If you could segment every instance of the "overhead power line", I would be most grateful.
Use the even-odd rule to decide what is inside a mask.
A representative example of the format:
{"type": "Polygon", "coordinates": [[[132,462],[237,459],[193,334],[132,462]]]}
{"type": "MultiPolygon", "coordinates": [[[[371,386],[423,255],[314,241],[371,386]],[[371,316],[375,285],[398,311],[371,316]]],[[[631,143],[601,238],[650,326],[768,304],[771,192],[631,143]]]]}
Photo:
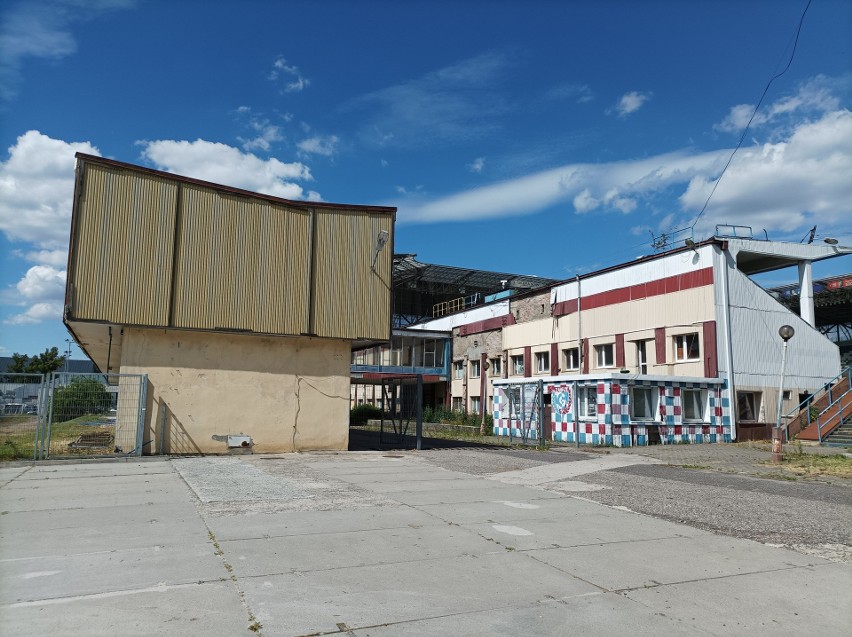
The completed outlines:
{"type": "Polygon", "coordinates": [[[787,72],[791,65],[795,55],[799,38],[802,28],[805,16],[811,4],[812,0],[808,0],[807,4],[802,13],[799,21],[791,54],[784,69],[774,75],[767,84],[750,117],[736,146],[729,157],[724,167],[716,180],[706,201],[690,228],[693,229],[706,210],[721,180],[731,163],[734,156],[743,143],[750,126],[758,111],[773,82],[787,72]]]}

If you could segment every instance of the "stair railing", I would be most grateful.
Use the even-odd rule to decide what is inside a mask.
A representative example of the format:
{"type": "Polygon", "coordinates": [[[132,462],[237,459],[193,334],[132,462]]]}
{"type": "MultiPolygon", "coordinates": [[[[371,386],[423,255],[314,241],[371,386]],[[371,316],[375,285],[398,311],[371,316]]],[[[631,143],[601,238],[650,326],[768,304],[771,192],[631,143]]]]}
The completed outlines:
{"type": "MultiPolygon", "coordinates": [[[[807,425],[801,426],[800,431],[804,430],[815,422],[811,409],[812,404],[827,396],[830,405],[816,414],[816,420],[832,406],[839,398],[835,399],[832,391],[844,378],[847,382],[847,389],[840,397],[852,390],[852,366],[849,366],[844,369],[834,378],[825,385],[822,389],[809,396],[796,407],[784,416],[785,426],[785,443],[790,441],[789,429],[791,420],[795,416],[801,418],[804,414],[807,419],[807,425]]],[[[818,436],[821,444],[821,427],[818,427],[818,436]]]]}
{"type": "Polygon", "coordinates": [[[852,391],[852,386],[847,391],[840,395],[821,412],[820,413],[817,419],[817,432],[820,445],[822,442],[822,427],[824,423],[821,420],[822,416],[829,413],[833,406],[837,404],[838,415],[838,426],[843,425],[843,411],[845,406],[843,403],[843,398],[852,391]]]}

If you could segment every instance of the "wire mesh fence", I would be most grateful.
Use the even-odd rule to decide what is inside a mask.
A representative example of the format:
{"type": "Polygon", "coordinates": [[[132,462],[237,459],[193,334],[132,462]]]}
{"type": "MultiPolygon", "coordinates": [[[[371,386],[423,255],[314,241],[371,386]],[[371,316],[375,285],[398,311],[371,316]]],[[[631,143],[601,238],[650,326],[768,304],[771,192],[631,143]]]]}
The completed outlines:
{"type": "Polygon", "coordinates": [[[43,415],[42,402],[45,391],[45,378],[42,374],[6,373],[0,375],[0,459],[5,460],[34,459],[36,439],[41,419],[43,415]]]}
{"type": "Polygon", "coordinates": [[[147,377],[143,375],[111,374],[81,374],[58,372],[49,375],[8,373],[0,374],[0,460],[39,460],[48,458],[129,455],[141,455],[147,384],[147,377]]]}
{"type": "Polygon", "coordinates": [[[144,375],[110,374],[84,374],[54,373],[48,378],[41,422],[36,438],[36,459],[53,458],[69,456],[141,455],[147,379],[144,375]]]}

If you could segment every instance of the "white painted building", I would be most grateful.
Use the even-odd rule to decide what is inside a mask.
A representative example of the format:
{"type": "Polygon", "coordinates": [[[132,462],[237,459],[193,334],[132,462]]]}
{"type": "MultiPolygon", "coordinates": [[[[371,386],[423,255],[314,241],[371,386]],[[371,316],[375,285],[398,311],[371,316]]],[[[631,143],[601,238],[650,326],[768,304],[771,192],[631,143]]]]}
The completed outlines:
{"type": "Polygon", "coordinates": [[[793,326],[796,335],[789,341],[783,413],[795,408],[801,395],[820,389],[840,373],[839,348],[814,328],[813,299],[803,293],[801,318],[787,309],[749,278],[753,274],[798,264],[803,290],[811,287],[811,262],[850,253],[850,249],[832,245],[804,245],[717,236],[708,241],[640,259],[413,327],[453,331],[451,405],[475,412],[491,404],[496,435],[544,435],[566,442],[624,445],[689,441],[696,442],[762,438],[776,418],[782,343],[777,330],[783,325],[793,326]]]}

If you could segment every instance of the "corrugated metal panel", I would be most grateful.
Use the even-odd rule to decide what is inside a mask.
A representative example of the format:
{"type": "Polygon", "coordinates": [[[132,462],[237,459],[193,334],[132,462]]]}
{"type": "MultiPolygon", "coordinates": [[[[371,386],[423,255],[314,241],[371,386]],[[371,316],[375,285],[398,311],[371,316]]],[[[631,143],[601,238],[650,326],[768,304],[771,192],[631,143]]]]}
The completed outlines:
{"type": "Polygon", "coordinates": [[[73,286],[72,315],[79,319],[105,320],[118,323],[162,326],[167,324],[169,292],[171,283],[171,245],[173,232],[177,184],[157,177],[84,164],[82,191],[78,206],[74,237],[75,263],[71,277],[73,286]]]}
{"type": "Polygon", "coordinates": [[[180,226],[176,254],[176,272],[173,322],[176,327],[207,329],[247,330],[266,333],[299,334],[307,331],[306,319],[309,234],[309,213],[262,201],[228,195],[192,185],[182,185],[180,226]]]}
{"type": "Polygon", "coordinates": [[[317,210],[316,224],[314,330],[318,336],[350,338],[388,338],[390,326],[390,298],[392,258],[392,245],[388,244],[379,252],[374,271],[371,267],[378,234],[383,230],[391,234],[393,230],[392,216],[344,210],[317,210]]]}
{"type": "Polygon", "coordinates": [[[735,382],[736,387],[774,387],[778,385],[782,353],[782,342],[777,330],[786,323],[795,328],[795,335],[789,342],[786,381],[789,387],[806,388],[817,388],[834,377],[840,372],[840,360],[837,346],[795,314],[779,303],[738,269],[732,268],[729,272],[735,382]]]}
{"type": "Polygon", "coordinates": [[[80,162],[83,178],[75,213],[72,267],[72,318],[124,324],[216,330],[240,330],[276,334],[313,334],[335,338],[388,338],[390,333],[390,300],[393,241],[380,251],[373,271],[371,267],[377,234],[383,230],[393,235],[393,216],[389,212],[321,206],[314,212],[300,206],[252,196],[149,171],[99,164],[91,157],[80,162]],[[312,240],[312,222],[317,236],[312,240]]]}

